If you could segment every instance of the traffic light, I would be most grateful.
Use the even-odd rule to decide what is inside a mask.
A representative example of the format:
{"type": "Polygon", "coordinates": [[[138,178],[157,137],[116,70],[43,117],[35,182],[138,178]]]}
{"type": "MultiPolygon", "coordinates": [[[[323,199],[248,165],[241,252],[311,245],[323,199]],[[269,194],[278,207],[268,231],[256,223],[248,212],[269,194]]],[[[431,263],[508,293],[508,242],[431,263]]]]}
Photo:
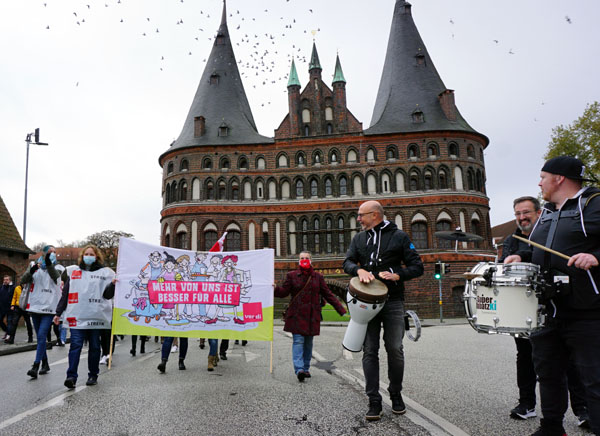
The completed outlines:
{"type": "Polygon", "coordinates": [[[441,280],[443,272],[442,268],[443,264],[439,261],[435,263],[435,265],[434,278],[437,280],[441,280]]]}
{"type": "Polygon", "coordinates": [[[450,272],[451,264],[444,264],[443,270],[442,273],[444,274],[448,274],[450,272]]]}
{"type": "Polygon", "coordinates": [[[38,128],[36,128],[34,132],[34,135],[35,143],[39,143],[40,135],[40,129],[38,128]]]}

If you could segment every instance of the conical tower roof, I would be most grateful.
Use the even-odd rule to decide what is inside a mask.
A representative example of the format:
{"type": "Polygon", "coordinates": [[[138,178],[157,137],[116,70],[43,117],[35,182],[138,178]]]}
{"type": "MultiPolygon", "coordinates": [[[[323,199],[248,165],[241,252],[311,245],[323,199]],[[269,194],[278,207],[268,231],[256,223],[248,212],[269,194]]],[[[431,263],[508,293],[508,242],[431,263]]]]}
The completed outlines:
{"type": "Polygon", "coordinates": [[[222,20],[209,57],[191,106],[180,135],[173,143],[166,153],[176,149],[197,146],[207,146],[264,143],[272,143],[273,139],[260,135],[257,130],[241,79],[230,38],[226,18],[226,5],[224,1],[222,20]],[[205,121],[205,132],[200,136],[195,136],[195,121],[196,117],[203,117],[205,121]],[[219,136],[219,128],[223,123],[228,127],[227,136],[219,136]]]}
{"type": "Polygon", "coordinates": [[[452,102],[452,108],[455,112],[454,120],[449,120],[441,106],[439,96],[446,88],[431,59],[416,27],[411,12],[411,5],[403,0],[396,0],[386,56],[370,127],[364,131],[366,135],[404,132],[448,130],[475,132],[458,111],[452,102]],[[422,112],[424,122],[413,122],[413,114],[416,110],[422,112]]]}
{"type": "Polygon", "coordinates": [[[322,70],[319,59],[318,54],[316,47],[316,43],[314,41],[312,51],[311,58],[309,66],[309,71],[316,68],[322,70]]]}
{"type": "Polygon", "coordinates": [[[26,245],[20,235],[3,200],[0,196],[0,249],[7,251],[11,251],[29,254],[29,253],[33,253],[26,245]]]}
{"type": "Polygon", "coordinates": [[[332,83],[341,82],[346,82],[342,69],[339,57],[337,54],[336,59],[335,70],[333,79],[332,83]]]}
{"type": "Polygon", "coordinates": [[[292,57],[292,62],[287,87],[293,86],[301,86],[298,76],[294,60],[292,57]]]}

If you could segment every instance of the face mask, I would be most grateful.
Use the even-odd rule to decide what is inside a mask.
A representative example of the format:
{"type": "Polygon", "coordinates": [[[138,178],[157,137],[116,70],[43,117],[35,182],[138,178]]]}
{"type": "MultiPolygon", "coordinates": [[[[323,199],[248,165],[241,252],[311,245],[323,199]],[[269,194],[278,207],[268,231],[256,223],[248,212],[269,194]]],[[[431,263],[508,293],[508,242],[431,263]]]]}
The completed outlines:
{"type": "Polygon", "coordinates": [[[311,264],[311,263],[310,259],[300,259],[299,262],[300,267],[306,269],[310,268],[311,264]]]}
{"type": "Polygon", "coordinates": [[[56,262],[57,256],[56,258],[56,253],[54,252],[53,251],[50,255],[50,259],[53,264],[57,263],[56,262]]]}
{"type": "Polygon", "coordinates": [[[93,256],[84,255],[83,258],[84,263],[87,265],[91,265],[95,262],[96,258],[97,257],[93,256]]]}

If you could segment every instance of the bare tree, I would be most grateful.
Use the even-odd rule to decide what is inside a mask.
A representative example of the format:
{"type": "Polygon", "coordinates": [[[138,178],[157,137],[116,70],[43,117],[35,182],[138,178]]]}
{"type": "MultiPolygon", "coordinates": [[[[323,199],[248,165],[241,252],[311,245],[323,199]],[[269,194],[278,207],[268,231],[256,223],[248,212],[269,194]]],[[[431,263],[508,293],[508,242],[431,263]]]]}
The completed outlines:
{"type": "Polygon", "coordinates": [[[92,244],[98,247],[105,259],[105,265],[112,268],[116,268],[118,252],[118,246],[120,237],[134,238],[132,234],[121,231],[105,230],[86,237],[85,244],[92,244]]]}

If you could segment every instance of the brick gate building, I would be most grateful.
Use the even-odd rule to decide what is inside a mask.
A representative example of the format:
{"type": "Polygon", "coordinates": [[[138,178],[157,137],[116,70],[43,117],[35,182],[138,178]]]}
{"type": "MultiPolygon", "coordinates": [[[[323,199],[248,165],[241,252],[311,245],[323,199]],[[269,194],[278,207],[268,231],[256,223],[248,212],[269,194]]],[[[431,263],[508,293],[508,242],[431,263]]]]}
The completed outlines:
{"type": "MultiPolygon", "coordinates": [[[[224,231],[228,231],[225,250],[250,250],[268,247],[275,249],[275,278],[280,281],[286,272],[296,267],[299,251],[306,249],[312,252],[316,268],[322,271],[333,290],[342,295],[347,279],[340,268],[352,236],[358,231],[356,213],[360,204],[367,199],[376,199],[385,207],[386,218],[408,233],[426,263],[425,276],[407,283],[407,308],[417,309],[422,317],[439,316],[438,282],[433,279],[433,264],[438,260],[453,264],[452,273],[462,272],[492,253],[488,198],[485,192],[484,148],[490,143],[487,137],[473,129],[460,114],[454,102],[454,91],[446,88],[435,68],[412,18],[410,3],[396,0],[384,68],[370,126],[367,130],[346,105],[346,82],[339,57],[335,61],[333,83],[324,83],[317,48],[313,43],[308,82],[302,88],[293,60],[287,85],[289,109],[272,138],[261,136],[257,131],[237,66],[227,26],[225,6],[213,47],[180,135],[159,158],[163,173],[161,239],[162,245],[201,251],[208,250],[224,231]],[[480,245],[444,241],[433,237],[436,231],[458,228],[484,237],[480,245]]],[[[445,316],[462,316],[462,280],[446,277],[443,282],[445,316]]]]}

